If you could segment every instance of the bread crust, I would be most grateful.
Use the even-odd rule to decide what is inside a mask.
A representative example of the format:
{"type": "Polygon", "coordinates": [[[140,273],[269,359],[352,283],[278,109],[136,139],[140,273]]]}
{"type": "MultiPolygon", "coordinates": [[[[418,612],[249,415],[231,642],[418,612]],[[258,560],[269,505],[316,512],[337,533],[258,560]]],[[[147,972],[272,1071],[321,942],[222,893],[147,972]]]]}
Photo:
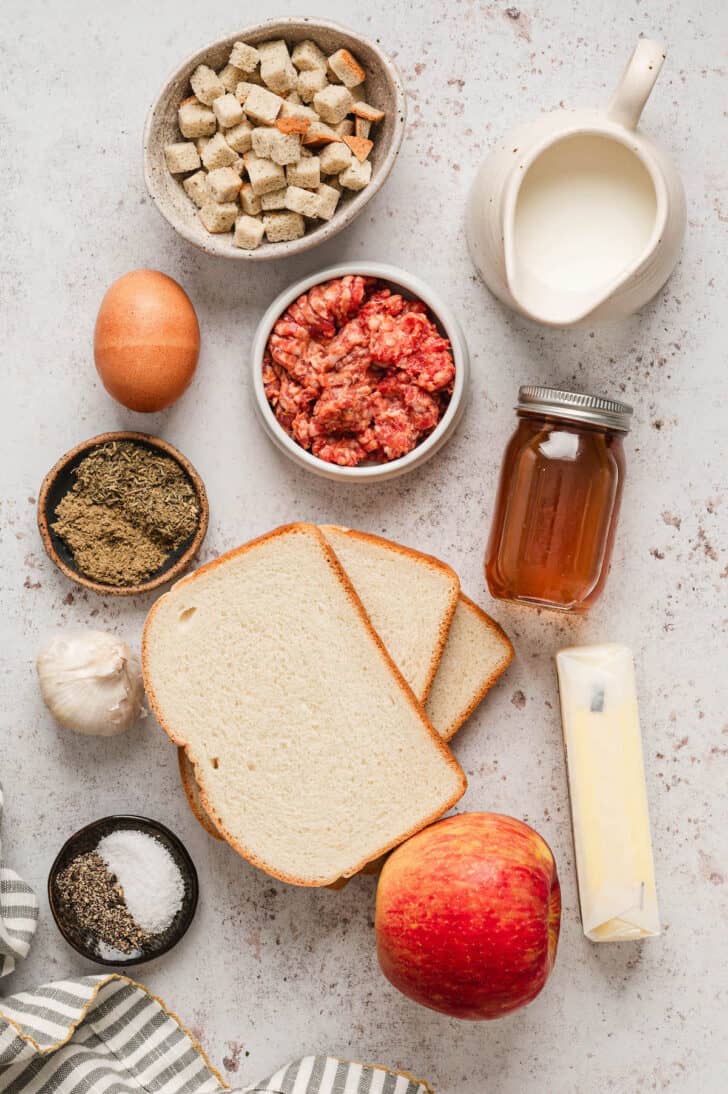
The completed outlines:
{"type": "Polygon", "coordinates": [[[417,560],[448,576],[451,582],[451,590],[447,608],[440,625],[437,645],[433,653],[422,693],[418,698],[420,703],[424,704],[430,691],[443,654],[460,595],[460,581],[458,575],[450,566],[433,556],[374,534],[335,525],[320,525],[321,529],[324,533],[328,529],[375,545],[417,560]]]}
{"type": "Polygon", "coordinates": [[[462,714],[458,716],[441,736],[446,742],[450,741],[455,734],[470,717],[488,692],[513,661],[515,651],[511,641],[501,626],[493,619],[478,605],[462,592],[459,598],[461,604],[475,615],[486,628],[497,634],[503,641],[507,648],[507,653],[501,665],[493,671],[472,699],[462,714]]]}
{"type": "Polygon", "coordinates": [[[214,825],[201,803],[199,787],[195,775],[195,769],[184,748],[179,746],[177,750],[179,771],[181,784],[189,806],[197,821],[209,835],[220,842],[224,842],[222,837],[214,825]]]}
{"type": "MultiPolygon", "coordinates": [[[[433,726],[376,632],[353,586],[323,534],[316,525],[300,522],[284,525],[218,557],[174,584],[173,590],[196,581],[202,575],[278,537],[293,534],[305,535],[315,538],[321,548],[327,563],[343,589],[368,633],[393,674],[401,690],[444,759],[458,776],[459,788],[438,810],[398,837],[359,861],[343,874],[314,880],[299,878],[283,873],[263,861],[237,841],[227,828],[224,821],[213,809],[208,798],[204,782],[192,756],[187,754],[194,768],[202,805],[222,837],[241,856],[266,873],[284,882],[304,887],[322,888],[337,883],[341,877],[348,878],[359,872],[370,862],[380,857],[438,819],[460,800],[467,787],[465,774],[445,742],[433,726]]],[[[168,592],[154,603],[145,621],[141,646],[141,660],[144,683],[149,704],[160,726],[174,744],[187,748],[187,742],[169,726],[163,716],[149,676],[149,639],[151,623],[168,592]]]]}

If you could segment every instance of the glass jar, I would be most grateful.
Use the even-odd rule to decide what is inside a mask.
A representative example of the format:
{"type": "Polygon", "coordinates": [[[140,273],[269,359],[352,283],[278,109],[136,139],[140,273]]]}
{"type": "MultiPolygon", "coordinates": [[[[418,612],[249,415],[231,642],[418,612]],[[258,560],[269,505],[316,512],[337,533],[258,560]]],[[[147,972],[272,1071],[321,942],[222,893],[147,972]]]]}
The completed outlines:
{"type": "Polygon", "coordinates": [[[599,596],[607,575],[622,492],[625,470],[622,436],[629,431],[632,407],[609,399],[547,388],[529,386],[520,388],[517,412],[520,422],[505,452],[486,558],[486,578],[492,596],[565,611],[584,611],[599,596]]]}

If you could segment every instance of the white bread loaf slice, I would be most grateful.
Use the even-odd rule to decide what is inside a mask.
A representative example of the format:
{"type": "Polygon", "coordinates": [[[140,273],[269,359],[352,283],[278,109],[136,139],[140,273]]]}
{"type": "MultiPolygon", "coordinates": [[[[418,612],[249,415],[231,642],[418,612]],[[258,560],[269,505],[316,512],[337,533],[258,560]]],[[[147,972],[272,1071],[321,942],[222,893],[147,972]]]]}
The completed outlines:
{"type": "MultiPolygon", "coordinates": [[[[450,740],[474,711],[485,695],[510,665],[514,657],[513,645],[498,624],[464,594],[460,594],[456,611],[438,673],[426,704],[426,711],[433,725],[445,740],[450,740]]],[[[205,829],[217,838],[221,839],[201,805],[193,769],[183,749],[180,749],[180,770],[182,785],[193,813],[205,829]]]]}
{"type": "Polygon", "coordinates": [[[444,740],[449,740],[470,716],[488,691],[512,662],[514,654],[513,646],[501,627],[471,600],[461,593],[449,633],[446,647],[425,706],[426,711],[433,725],[444,740]]]}
{"type": "MultiPolygon", "coordinates": [[[[218,841],[223,841],[223,838],[217,830],[202,804],[199,788],[196,781],[194,768],[184,748],[178,747],[178,760],[181,783],[191,810],[196,819],[209,835],[218,841]]],[[[363,868],[362,873],[379,874],[387,856],[385,855],[372,861],[363,868]]],[[[325,887],[334,890],[339,890],[349,883],[350,878],[341,878],[325,887]]]]}
{"type": "Polygon", "coordinates": [[[432,557],[377,536],[336,526],[324,525],[321,530],[342,564],[381,639],[417,698],[424,703],[439,665],[457,604],[460,586],[457,574],[447,565],[432,557]]]}
{"type": "Polygon", "coordinates": [[[298,885],[325,886],[353,874],[449,809],[461,796],[467,784],[462,771],[431,725],[378,637],[339,562],[315,525],[288,525],[216,560],[178,583],[153,605],[146,622],[142,645],[144,676],[149,702],[162,727],[176,744],[184,746],[192,763],[202,805],[220,834],[242,855],[275,877],[298,885]]]}

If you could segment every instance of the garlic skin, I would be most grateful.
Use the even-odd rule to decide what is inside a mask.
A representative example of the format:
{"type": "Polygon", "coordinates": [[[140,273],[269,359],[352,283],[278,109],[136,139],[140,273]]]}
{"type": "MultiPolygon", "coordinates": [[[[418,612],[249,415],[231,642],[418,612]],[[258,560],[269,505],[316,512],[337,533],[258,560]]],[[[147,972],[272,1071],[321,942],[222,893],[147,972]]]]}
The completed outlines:
{"type": "Polygon", "coordinates": [[[37,657],[36,664],[42,697],[47,707],[61,725],[80,734],[108,737],[123,733],[147,713],[143,705],[144,691],[139,661],[127,644],[113,635],[93,630],[54,637],[37,657]]]}

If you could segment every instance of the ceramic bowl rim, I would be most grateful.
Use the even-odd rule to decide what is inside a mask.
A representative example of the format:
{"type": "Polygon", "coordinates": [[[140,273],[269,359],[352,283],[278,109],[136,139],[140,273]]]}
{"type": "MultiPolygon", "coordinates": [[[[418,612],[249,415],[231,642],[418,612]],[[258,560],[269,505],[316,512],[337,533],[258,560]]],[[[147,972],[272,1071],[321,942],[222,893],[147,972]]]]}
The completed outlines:
{"type": "Polygon", "coordinates": [[[199,899],[199,880],[197,870],[187,849],[179,837],[163,823],[141,815],[131,814],[112,814],[95,820],[83,826],[66,839],[54,859],[48,874],[47,887],[48,900],[53,919],[64,940],[80,955],[100,965],[118,968],[144,964],[163,956],[178,944],[187,932],[195,916],[199,899]],[[181,927],[163,946],[151,953],[123,961],[112,960],[98,956],[81,946],[66,929],[56,903],[54,888],[61,862],[74,844],[88,833],[102,826],[117,827],[119,822],[132,822],[127,827],[133,830],[135,824],[160,832],[174,847],[186,869],[185,881],[189,889],[185,904],[186,909],[181,927]]]}
{"type": "Polygon", "coordinates": [[[437,291],[417,276],[398,266],[363,259],[333,265],[299,279],[278,294],[266,310],[257,327],[253,342],[251,361],[255,407],[266,432],[277,447],[301,467],[326,478],[351,483],[381,481],[407,473],[427,461],[449,440],[464,413],[470,374],[469,355],[466,340],[456,316],[437,291]],[[265,394],[262,375],[263,357],[268,338],[276,321],[292,301],[315,285],[348,274],[373,276],[401,287],[424,302],[450,340],[456,369],[453,393],[444,415],[430,436],[406,455],[387,463],[351,468],[330,464],[314,456],[293,441],[276,420],[265,394]]]}
{"type": "Polygon", "coordinates": [[[46,554],[63,575],[76,584],[100,594],[111,596],[129,596],[146,594],[179,577],[190,565],[199,551],[208,529],[209,519],[209,504],[203,480],[189,460],[169,442],[154,435],[137,431],[120,430],[102,433],[78,444],[61,456],[45,475],[40,488],[37,505],[37,523],[46,554]],[[58,477],[72,461],[82,454],[108,442],[123,440],[142,442],[163,452],[180,465],[192,483],[199,501],[199,513],[195,533],[187,549],[173,564],[153,578],[134,586],[113,586],[104,584],[86,576],[66,563],[56,549],[51,532],[47,511],[49,495],[58,477]]]}
{"type": "Polygon", "coordinates": [[[187,56],[169,75],[153,100],[146,117],[143,134],[143,171],[146,188],[156,209],[180,236],[207,254],[247,262],[274,261],[301,254],[330,239],[352,223],[386,182],[396,160],[405,134],[407,113],[407,96],[402,78],[394,61],[369,37],[332,20],[305,16],[283,16],[249,25],[234,33],[216,39],[187,56]],[[171,85],[198,64],[214,49],[269,32],[273,33],[291,26],[310,29],[313,38],[317,29],[338,33],[362,43],[376,56],[382,77],[390,87],[395,101],[392,135],[377,172],[369,185],[351,197],[332,217],[296,240],[275,244],[265,244],[262,249],[247,251],[233,246],[229,233],[200,236],[178,218],[165,199],[163,190],[157,183],[152,165],[154,137],[157,122],[156,115],[161,100],[171,85]]]}

